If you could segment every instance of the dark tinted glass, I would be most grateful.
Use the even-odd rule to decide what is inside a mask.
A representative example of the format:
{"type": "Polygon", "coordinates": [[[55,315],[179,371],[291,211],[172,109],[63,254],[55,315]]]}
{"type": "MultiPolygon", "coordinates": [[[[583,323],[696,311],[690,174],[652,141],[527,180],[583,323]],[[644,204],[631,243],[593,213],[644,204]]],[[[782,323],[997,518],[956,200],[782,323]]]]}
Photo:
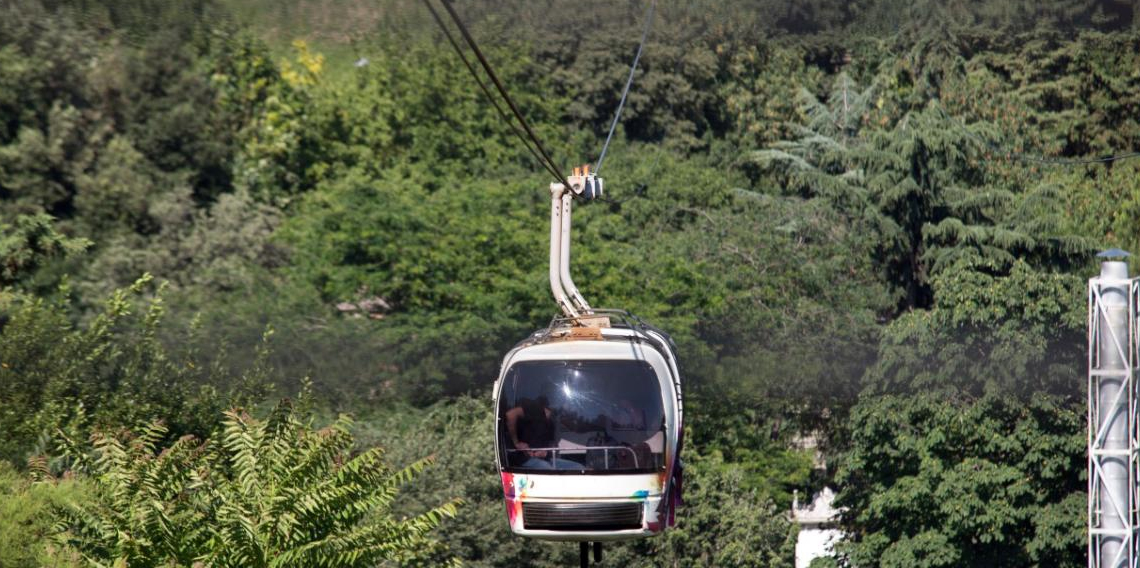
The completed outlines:
{"type": "Polygon", "coordinates": [[[501,462],[511,471],[548,471],[582,473],[629,473],[658,471],[662,469],[665,442],[664,413],[657,375],[649,364],[641,361],[544,361],[515,363],[505,377],[499,401],[501,462]]]}

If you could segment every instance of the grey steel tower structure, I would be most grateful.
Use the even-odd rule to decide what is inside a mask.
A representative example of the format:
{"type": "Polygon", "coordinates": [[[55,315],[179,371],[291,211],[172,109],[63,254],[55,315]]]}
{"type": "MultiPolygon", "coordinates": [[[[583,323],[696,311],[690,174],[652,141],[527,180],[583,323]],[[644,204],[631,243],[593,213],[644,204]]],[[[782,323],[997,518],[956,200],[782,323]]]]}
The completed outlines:
{"type": "Polygon", "coordinates": [[[1089,473],[1088,528],[1088,568],[1138,568],[1140,553],[1137,546],[1138,510],[1138,433],[1136,375],[1139,362],[1137,318],[1139,279],[1129,277],[1127,263],[1121,260],[1129,254],[1116,248],[1097,255],[1110,260],[1103,261],[1100,275],[1089,280],[1088,312],[1088,469],[1089,473]]]}

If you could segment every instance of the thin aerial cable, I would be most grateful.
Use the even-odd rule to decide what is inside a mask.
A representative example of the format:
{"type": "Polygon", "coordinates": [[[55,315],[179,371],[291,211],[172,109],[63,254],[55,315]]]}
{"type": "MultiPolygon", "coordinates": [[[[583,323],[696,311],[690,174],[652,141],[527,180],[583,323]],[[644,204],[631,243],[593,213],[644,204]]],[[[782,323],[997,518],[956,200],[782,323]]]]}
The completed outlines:
{"type": "Polygon", "coordinates": [[[1005,154],[1007,158],[1019,161],[1049,165],[1071,166],[1095,164],[1098,163],[1106,163],[1140,157],[1140,152],[1133,152],[1125,154],[1083,159],[1055,158],[1020,154],[1008,150],[1005,154]]]}
{"type": "MultiPolygon", "coordinates": [[[[614,205],[622,205],[638,196],[638,194],[649,187],[648,181],[643,181],[634,189],[634,194],[630,196],[620,199],[613,199],[607,196],[603,196],[596,198],[597,200],[614,205]]],[[[666,153],[664,150],[658,149],[657,153],[647,175],[643,176],[645,180],[654,178],[658,165],[662,156],[666,153]]]]}
{"type": "Polygon", "coordinates": [[[562,173],[531,128],[497,76],[454,9],[450,0],[442,0],[443,5],[456,24],[464,38],[475,54],[480,63],[513,113],[536,147],[556,174],[557,179],[567,188],[571,187],[570,183],[562,173]]]}
{"type": "Polygon", "coordinates": [[[423,0],[432,16],[443,32],[449,42],[473,77],[484,94],[506,124],[510,126],[513,132],[527,149],[547,171],[557,178],[559,174],[551,166],[531,145],[525,135],[503,109],[466,56],[429,0],[423,0]]]}
{"type": "Polygon", "coordinates": [[[594,169],[595,173],[600,174],[604,159],[624,107],[641,56],[650,30],[655,8],[656,0],[652,0],[647,12],[642,36],[617,108],[597,163],[594,169]]]}
{"type": "Polygon", "coordinates": [[[1107,163],[1140,157],[1140,151],[1135,151],[1123,154],[1105,156],[1096,158],[1061,158],[1027,154],[1002,148],[995,143],[985,139],[969,130],[965,122],[949,114],[945,109],[941,109],[944,116],[951,120],[962,132],[985,145],[992,151],[1010,160],[1044,165],[1067,166],[1075,166],[1107,163]]]}

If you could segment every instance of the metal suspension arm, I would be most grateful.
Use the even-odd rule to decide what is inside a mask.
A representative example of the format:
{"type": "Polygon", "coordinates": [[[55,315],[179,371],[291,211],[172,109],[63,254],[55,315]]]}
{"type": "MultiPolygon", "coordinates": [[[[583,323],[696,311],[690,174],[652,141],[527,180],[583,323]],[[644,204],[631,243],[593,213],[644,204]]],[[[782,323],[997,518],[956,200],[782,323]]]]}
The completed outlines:
{"type": "Polygon", "coordinates": [[[572,196],[570,192],[563,192],[561,199],[562,211],[560,245],[560,278],[562,286],[576,309],[585,314],[589,314],[593,311],[572,280],[569,269],[571,240],[570,234],[572,219],[572,196]]]}
{"type": "MultiPolygon", "coordinates": [[[[556,182],[550,184],[551,198],[550,258],[549,269],[549,277],[551,290],[557,303],[566,317],[576,319],[581,315],[574,306],[564,288],[561,277],[562,256],[563,214],[563,195],[570,196],[568,190],[565,185],[556,182]]],[[[567,222],[567,234],[565,238],[569,239],[567,222]]]]}

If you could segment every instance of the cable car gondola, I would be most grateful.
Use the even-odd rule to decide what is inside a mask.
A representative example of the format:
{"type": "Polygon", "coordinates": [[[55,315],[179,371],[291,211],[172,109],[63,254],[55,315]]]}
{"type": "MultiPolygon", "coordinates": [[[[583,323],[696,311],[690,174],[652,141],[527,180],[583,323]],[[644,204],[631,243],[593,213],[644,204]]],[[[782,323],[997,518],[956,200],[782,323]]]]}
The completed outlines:
{"type": "MultiPolygon", "coordinates": [[[[496,460],[501,475],[510,529],[517,535],[553,540],[580,541],[582,565],[588,564],[588,547],[592,540],[595,561],[600,561],[601,542],[652,536],[672,525],[681,490],[682,396],[675,346],[669,336],[626,311],[592,309],[579,292],[569,274],[571,202],[575,196],[590,200],[603,195],[603,180],[586,168],[564,177],[519,110],[448,0],[442,3],[518,124],[504,111],[428,0],[423,1],[484,94],[533,156],[558,180],[551,184],[550,287],[563,313],[546,328],[533,333],[506,355],[493,391],[496,410],[496,460]]],[[[655,0],[649,6],[641,41],[597,164],[600,169],[621,114],[652,22],[655,0]]]]}
{"type": "Polygon", "coordinates": [[[551,183],[550,285],[563,314],[518,344],[505,356],[494,390],[496,413],[496,459],[501,475],[509,525],[513,534],[541,539],[580,542],[585,565],[589,541],[594,543],[595,560],[600,560],[601,542],[653,536],[671,526],[680,496],[680,451],[682,439],[682,398],[675,346],[668,335],[624,310],[591,309],[569,277],[571,201],[575,196],[591,199],[601,195],[602,181],[586,169],[566,178],[571,184],[551,183]]]}

